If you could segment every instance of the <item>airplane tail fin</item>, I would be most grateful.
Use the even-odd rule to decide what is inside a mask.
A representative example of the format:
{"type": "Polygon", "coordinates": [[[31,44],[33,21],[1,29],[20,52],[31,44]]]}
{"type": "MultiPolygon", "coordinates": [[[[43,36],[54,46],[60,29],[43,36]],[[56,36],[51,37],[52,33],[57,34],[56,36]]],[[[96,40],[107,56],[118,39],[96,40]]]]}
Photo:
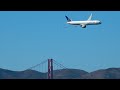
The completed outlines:
{"type": "Polygon", "coordinates": [[[73,21],[70,19],[66,16],[65,16],[68,22],[73,21]]]}
{"type": "Polygon", "coordinates": [[[88,19],[89,20],[91,20],[92,16],[92,12],[88,19]]]}

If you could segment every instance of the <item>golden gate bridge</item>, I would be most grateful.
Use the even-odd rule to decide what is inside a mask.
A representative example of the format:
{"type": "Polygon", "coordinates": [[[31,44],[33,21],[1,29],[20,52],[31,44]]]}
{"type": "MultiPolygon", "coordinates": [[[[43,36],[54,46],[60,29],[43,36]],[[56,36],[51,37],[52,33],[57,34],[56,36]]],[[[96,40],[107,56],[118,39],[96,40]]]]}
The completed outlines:
{"type": "Polygon", "coordinates": [[[64,66],[56,61],[52,59],[47,59],[49,60],[45,60],[38,64],[27,69],[28,70],[33,70],[44,73],[47,73],[46,79],[54,79],[55,70],[57,72],[61,72],[61,71],[64,73],[66,70],[70,70],[64,66]],[[62,71],[63,70],[64,68],[64,71],[62,71]]]}

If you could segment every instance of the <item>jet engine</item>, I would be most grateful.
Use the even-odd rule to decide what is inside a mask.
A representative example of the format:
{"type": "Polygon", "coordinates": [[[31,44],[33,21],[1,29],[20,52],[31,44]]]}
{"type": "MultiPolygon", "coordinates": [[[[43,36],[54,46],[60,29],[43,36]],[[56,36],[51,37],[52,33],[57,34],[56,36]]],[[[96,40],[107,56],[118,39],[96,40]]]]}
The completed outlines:
{"type": "Polygon", "coordinates": [[[82,28],[86,28],[86,25],[82,24],[81,26],[82,28]]]}

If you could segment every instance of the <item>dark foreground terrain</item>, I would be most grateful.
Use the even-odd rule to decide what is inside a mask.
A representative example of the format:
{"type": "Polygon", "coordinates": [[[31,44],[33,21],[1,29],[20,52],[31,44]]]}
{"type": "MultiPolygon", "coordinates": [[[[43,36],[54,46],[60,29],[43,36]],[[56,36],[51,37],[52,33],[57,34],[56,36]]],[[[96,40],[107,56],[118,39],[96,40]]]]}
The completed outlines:
{"type": "MultiPolygon", "coordinates": [[[[102,69],[95,71],[91,72],[87,72],[83,70],[75,69],[68,69],[54,70],[53,75],[55,80],[56,79],[120,79],[120,68],[110,68],[106,69],[102,69]]],[[[44,73],[33,70],[18,71],[14,71],[3,69],[0,68],[0,79],[47,79],[47,73],[44,73]]]]}

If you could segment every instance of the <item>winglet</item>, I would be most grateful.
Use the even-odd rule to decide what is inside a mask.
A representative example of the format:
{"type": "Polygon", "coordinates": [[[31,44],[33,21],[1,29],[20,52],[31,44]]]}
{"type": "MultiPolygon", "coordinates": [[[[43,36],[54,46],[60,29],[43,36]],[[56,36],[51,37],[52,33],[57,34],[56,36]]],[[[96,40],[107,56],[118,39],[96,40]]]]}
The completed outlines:
{"type": "Polygon", "coordinates": [[[92,12],[88,19],[89,20],[91,20],[92,16],[92,12]]]}

